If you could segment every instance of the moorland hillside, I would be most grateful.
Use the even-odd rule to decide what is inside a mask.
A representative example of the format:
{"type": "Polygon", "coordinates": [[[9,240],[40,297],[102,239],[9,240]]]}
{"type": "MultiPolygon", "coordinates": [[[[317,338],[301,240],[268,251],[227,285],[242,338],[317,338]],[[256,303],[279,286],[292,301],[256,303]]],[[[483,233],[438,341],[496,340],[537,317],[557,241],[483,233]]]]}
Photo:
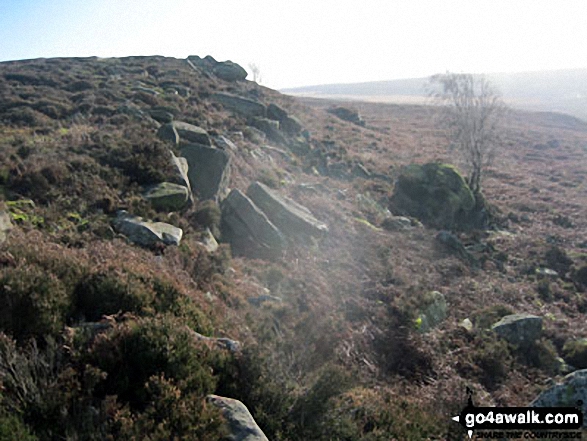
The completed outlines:
{"type": "Polygon", "coordinates": [[[447,149],[443,132],[433,124],[436,109],[423,106],[340,102],[293,98],[250,82],[238,64],[193,56],[183,59],[156,57],[41,59],[0,63],[0,175],[2,244],[0,254],[0,439],[181,439],[218,440],[238,429],[233,412],[246,412],[229,399],[241,400],[256,422],[255,439],[287,440],[382,440],[463,439],[466,435],[450,418],[466,405],[466,387],[473,389],[476,405],[525,406],[567,375],[587,369],[587,260],[586,123],[563,114],[511,111],[496,160],[487,171],[482,191],[491,213],[478,222],[459,221],[476,203],[458,172],[461,166],[447,149]],[[457,206],[447,202],[443,178],[458,185],[457,206]]]}

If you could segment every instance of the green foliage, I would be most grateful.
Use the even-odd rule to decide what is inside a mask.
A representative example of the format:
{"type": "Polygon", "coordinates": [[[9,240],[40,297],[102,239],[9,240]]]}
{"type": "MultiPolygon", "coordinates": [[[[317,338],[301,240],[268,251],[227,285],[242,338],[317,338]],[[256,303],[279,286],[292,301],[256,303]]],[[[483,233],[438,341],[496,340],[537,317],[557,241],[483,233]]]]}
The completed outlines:
{"type": "Polygon", "coordinates": [[[40,266],[30,265],[23,265],[15,268],[10,267],[0,270],[0,302],[3,306],[0,310],[0,330],[8,333],[21,342],[29,337],[38,337],[48,335],[56,335],[64,325],[66,316],[70,306],[70,299],[65,286],[54,274],[47,274],[40,266]]]}
{"type": "Polygon", "coordinates": [[[88,361],[107,374],[106,379],[97,386],[99,396],[117,395],[120,401],[128,404],[134,410],[144,410],[149,404],[149,391],[145,386],[153,375],[163,375],[174,382],[183,391],[189,391],[202,397],[215,391],[216,381],[210,368],[216,361],[217,354],[204,345],[197,345],[190,330],[177,320],[156,318],[143,320],[116,328],[111,333],[98,335],[91,345],[88,355],[88,361]]]}
{"type": "Polygon", "coordinates": [[[565,343],[563,350],[563,354],[564,358],[569,364],[578,369],[587,369],[587,339],[583,339],[575,340],[571,340],[565,343]]]}
{"type": "Polygon", "coordinates": [[[219,237],[221,217],[221,210],[217,203],[211,200],[207,200],[198,204],[196,211],[192,214],[191,219],[193,221],[198,225],[205,228],[209,228],[212,233],[215,237],[219,237]]]}

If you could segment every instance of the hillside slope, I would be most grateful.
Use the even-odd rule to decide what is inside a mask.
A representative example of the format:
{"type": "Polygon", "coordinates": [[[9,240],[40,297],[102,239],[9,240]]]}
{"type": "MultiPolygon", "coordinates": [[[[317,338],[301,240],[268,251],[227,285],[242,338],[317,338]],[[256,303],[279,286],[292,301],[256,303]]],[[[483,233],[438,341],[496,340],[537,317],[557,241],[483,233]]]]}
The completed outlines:
{"type": "Polygon", "coordinates": [[[0,433],[20,433],[19,439],[144,439],[219,439],[223,430],[217,410],[203,399],[211,393],[241,400],[270,440],[357,439],[379,440],[464,439],[464,434],[450,419],[466,402],[465,386],[473,388],[477,405],[524,406],[570,369],[557,356],[583,369],[584,355],[572,345],[587,336],[585,285],[587,210],[587,123],[560,114],[511,112],[500,152],[484,183],[484,195],[499,212],[492,230],[454,233],[474,260],[464,260],[437,240],[438,231],[409,218],[406,225],[389,211],[394,185],[404,165],[451,161],[442,133],[432,124],[434,110],[423,106],[354,103],[365,125],[347,122],[326,111],[337,102],[295,99],[242,79],[236,66],[206,58],[129,57],[118,59],[46,59],[0,63],[0,183],[4,208],[15,225],[0,249],[0,433]],[[252,255],[234,246],[235,229],[227,229],[226,193],[235,189],[250,195],[249,185],[258,180],[281,198],[293,200],[329,231],[307,237],[284,230],[278,254],[252,255]],[[170,149],[176,158],[194,151],[227,158],[229,173],[206,174],[218,164],[188,159],[194,201],[171,210],[155,206],[144,192],[163,182],[183,183],[171,160],[170,149]],[[543,318],[543,333],[528,352],[498,338],[488,327],[509,313],[529,313],[543,318]],[[149,246],[137,246],[119,226],[121,210],[151,221],[167,223],[183,230],[177,247],[159,239],[149,246]],[[442,294],[447,306],[445,318],[422,330],[422,317],[438,295],[442,294]],[[205,183],[218,183],[208,201],[201,197],[205,183]],[[222,243],[210,248],[209,231],[222,243]]]}

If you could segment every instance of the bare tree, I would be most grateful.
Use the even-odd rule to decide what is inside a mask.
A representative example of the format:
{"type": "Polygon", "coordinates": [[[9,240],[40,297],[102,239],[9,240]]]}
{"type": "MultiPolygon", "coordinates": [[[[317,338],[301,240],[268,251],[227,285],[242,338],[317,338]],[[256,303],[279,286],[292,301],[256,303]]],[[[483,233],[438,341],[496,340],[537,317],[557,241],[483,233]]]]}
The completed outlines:
{"type": "Polygon", "coordinates": [[[481,180],[484,172],[494,159],[495,150],[499,145],[507,108],[500,95],[484,76],[476,76],[469,74],[446,73],[433,76],[430,80],[432,86],[440,85],[440,90],[430,94],[436,103],[441,105],[440,119],[442,126],[446,129],[450,141],[462,158],[468,170],[468,185],[476,195],[481,191],[481,180]]]}
{"type": "Polygon", "coordinates": [[[262,79],[260,68],[256,63],[249,63],[248,67],[253,77],[253,81],[257,83],[261,83],[262,79]]]}

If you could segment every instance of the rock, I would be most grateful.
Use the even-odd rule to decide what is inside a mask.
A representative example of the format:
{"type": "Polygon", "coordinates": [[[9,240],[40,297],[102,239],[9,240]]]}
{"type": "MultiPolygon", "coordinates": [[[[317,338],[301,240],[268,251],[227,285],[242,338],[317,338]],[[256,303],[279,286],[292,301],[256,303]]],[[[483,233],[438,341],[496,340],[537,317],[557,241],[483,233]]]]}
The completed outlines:
{"type": "Polygon", "coordinates": [[[214,136],[214,141],[217,147],[221,149],[234,152],[238,151],[238,147],[231,140],[224,136],[220,135],[215,137],[214,136]]]}
{"type": "Polygon", "coordinates": [[[297,136],[303,131],[303,127],[300,121],[296,118],[292,116],[288,116],[281,121],[280,122],[280,127],[283,132],[291,136],[297,136]]]}
{"type": "Polygon", "coordinates": [[[455,255],[461,259],[467,262],[473,264],[477,264],[476,260],[473,255],[469,253],[469,252],[458,238],[458,237],[451,233],[443,230],[438,233],[435,239],[444,246],[450,253],[455,255]]]}
{"type": "Polygon", "coordinates": [[[391,216],[385,218],[381,223],[381,227],[389,231],[396,231],[405,230],[413,228],[412,222],[409,218],[401,216],[391,216]]]}
{"type": "Polygon", "coordinates": [[[560,275],[555,271],[551,269],[547,268],[536,268],[535,271],[536,275],[540,277],[540,278],[544,278],[557,279],[560,275]]]}
{"type": "Polygon", "coordinates": [[[281,131],[291,136],[295,136],[299,134],[303,129],[301,122],[294,117],[290,116],[285,110],[278,106],[274,104],[270,104],[267,108],[267,117],[272,120],[278,121],[281,131]]]}
{"type": "Polygon", "coordinates": [[[258,182],[255,182],[248,187],[247,195],[267,216],[272,223],[283,233],[289,236],[295,237],[300,236],[319,236],[329,231],[328,227],[323,223],[317,220],[307,208],[288,198],[280,195],[263,184],[258,182]]]}
{"type": "Polygon", "coordinates": [[[571,365],[575,368],[580,369],[587,369],[587,338],[580,338],[582,339],[567,341],[563,348],[563,357],[566,362],[571,365]]]}
{"type": "Polygon", "coordinates": [[[268,139],[274,142],[284,144],[286,141],[279,129],[279,122],[270,119],[257,117],[251,121],[251,125],[256,128],[260,130],[267,135],[268,139]]]}
{"type": "Polygon", "coordinates": [[[128,237],[129,240],[139,245],[147,247],[152,247],[159,243],[170,245],[179,245],[183,234],[182,229],[166,223],[145,221],[141,217],[133,216],[123,210],[118,213],[117,217],[113,222],[114,229],[118,232],[128,237]]]}
{"type": "Polygon", "coordinates": [[[221,203],[222,215],[221,225],[222,233],[222,238],[230,243],[234,254],[256,257],[265,257],[269,258],[280,257],[285,249],[286,243],[284,237],[278,229],[256,205],[250,199],[237,189],[233,189],[225,200],[221,203]]]}
{"type": "Polygon", "coordinates": [[[186,158],[182,157],[176,157],[174,153],[170,149],[171,158],[171,162],[176,172],[175,176],[171,177],[174,183],[185,186],[188,190],[191,198],[191,187],[190,182],[188,176],[189,166],[186,158]]]}
{"type": "Polygon", "coordinates": [[[236,63],[229,61],[221,62],[216,64],[212,71],[216,76],[223,80],[233,82],[240,81],[244,81],[248,74],[246,70],[236,63]]]}
{"type": "Polygon", "coordinates": [[[149,115],[155,120],[160,123],[164,124],[172,122],[174,117],[173,113],[170,112],[164,109],[161,109],[155,108],[148,111],[149,115]]]}
{"type": "Polygon", "coordinates": [[[222,150],[198,144],[186,144],[181,149],[181,155],[186,158],[189,166],[188,175],[192,191],[202,200],[211,199],[217,201],[226,194],[230,173],[230,158],[226,152],[222,150]]]}
{"type": "Polygon", "coordinates": [[[367,179],[371,177],[371,173],[365,168],[363,164],[359,163],[357,163],[352,167],[352,172],[353,176],[365,179],[367,179]]]}
{"type": "Polygon", "coordinates": [[[404,215],[415,217],[428,226],[443,229],[469,229],[476,226],[473,220],[477,218],[475,197],[462,176],[450,165],[434,163],[430,163],[422,165],[412,164],[404,169],[397,180],[391,200],[392,210],[404,215]]]}
{"type": "Polygon", "coordinates": [[[286,118],[288,117],[288,113],[283,109],[275,104],[272,103],[267,106],[267,117],[270,119],[281,122],[286,118]]]}
{"type": "Polygon", "coordinates": [[[572,276],[572,280],[576,283],[585,287],[587,287],[587,265],[585,265],[573,272],[572,276]]]}
{"type": "Polygon", "coordinates": [[[179,210],[185,206],[189,199],[189,190],[184,186],[168,182],[164,182],[150,187],[144,194],[144,197],[149,200],[155,209],[165,211],[175,211],[179,210]]]}
{"type": "Polygon", "coordinates": [[[521,314],[514,314],[505,316],[500,320],[492,325],[491,329],[511,344],[520,347],[526,347],[530,345],[540,338],[542,331],[543,318],[528,314],[523,313],[521,314]]]}
{"type": "Polygon", "coordinates": [[[212,97],[212,99],[221,104],[226,108],[248,118],[252,118],[257,116],[264,117],[266,114],[266,106],[258,101],[227,93],[215,93],[212,97]]]}
{"type": "Polygon", "coordinates": [[[343,120],[348,121],[361,126],[365,126],[365,123],[359,114],[357,110],[338,106],[340,107],[335,107],[328,109],[328,112],[334,115],[343,120]]]}
{"type": "Polygon", "coordinates": [[[283,300],[279,297],[268,294],[264,294],[256,297],[252,297],[247,299],[247,301],[251,304],[256,306],[260,306],[262,303],[269,302],[274,302],[281,303],[283,300]]]}
{"type": "Polygon", "coordinates": [[[459,323],[459,327],[463,328],[464,329],[469,332],[470,332],[473,330],[474,326],[470,319],[468,318],[466,318],[459,323]]]}
{"type": "Polygon", "coordinates": [[[230,441],[268,441],[268,439],[264,434],[255,421],[249,411],[243,403],[237,400],[214,395],[208,395],[206,399],[211,404],[220,409],[227,421],[229,434],[225,438],[230,441]]]}
{"type": "Polygon", "coordinates": [[[214,252],[218,249],[219,245],[209,228],[206,228],[199,240],[198,243],[202,244],[206,250],[210,253],[214,252]]]}
{"type": "Polygon", "coordinates": [[[428,332],[432,329],[437,326],[445,320],[447,316],[447,305],[446,300],[443,294],[437,291],[433,291],[426,296],[424,303],[426,305],[420,308],[420,313],[418,319],[419,326],[418,327],[419,332],[424,333],[428,332]]]}
{"type": "Polygon", "coordinates": [[[13,227],[10,216],[8,212],[4,210],[0,211],[0,243],[4,242],[6,240],[7,234],[13,227]]]}
{"type": "Polygon", "coordinates": [[[207,131],[197,126],[185,122],[177,121],[173,121],[160,127],[157,134],[160,139],[170,142],[175,145],[179,144],[180,140],[184,140],[190,142],[207,146],[212,146],[211,141],[207,131]]]}
{"type": "MultiPolygon", "coordinates": [[[[587,369],[583,369],[572,373],[566,376],[561,383],[555,385],[542,392],[542,393],[528,405],[531,407],[577,407],[579,402],[581,402],[581,408],[583,415],[587,415],[587,369]]],[[[583,427],[587,428],[587,418],[583,418],[583,427]]]]}

